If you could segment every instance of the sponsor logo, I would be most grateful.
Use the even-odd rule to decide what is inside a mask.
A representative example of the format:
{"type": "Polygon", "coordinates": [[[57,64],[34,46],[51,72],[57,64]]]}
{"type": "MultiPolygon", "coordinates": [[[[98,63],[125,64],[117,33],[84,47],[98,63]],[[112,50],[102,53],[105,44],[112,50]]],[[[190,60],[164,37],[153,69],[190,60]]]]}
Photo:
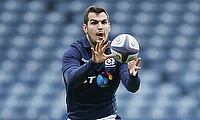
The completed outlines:
{"type": "Polygon", "coordinates": [[[89,78],[82,83],[87,83],[92,84],[96,78],[97,85],[102,88],[108,87],[109,81],[113,80],[113,77],[111,73],[107,72],[101,72],[101,74],[100,74],[96,77],[97,76],[93,76],[87,77],[89,78]]]}
{"type": "Polygon", "coordinates": [[[113,78],[112,74],[111,74],[107,72],[103,72],[97,76],[97,82],[98,86],[103,88],[108,87],[108,85],[109,81],[113,80],[113,78]]]}
{"type": "Polygon", "coordinates": [[[87,77],[89,78],[82,83],[93,83],[93,82],[96,78],[96,76],[89,76],[91,77],[87,77]]]}

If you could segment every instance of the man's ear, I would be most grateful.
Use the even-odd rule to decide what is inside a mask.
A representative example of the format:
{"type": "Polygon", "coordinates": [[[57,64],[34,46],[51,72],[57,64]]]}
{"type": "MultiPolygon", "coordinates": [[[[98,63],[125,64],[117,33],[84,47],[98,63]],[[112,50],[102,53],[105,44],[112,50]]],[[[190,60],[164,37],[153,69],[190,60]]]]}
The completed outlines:
{"type": "Polygon", "coordinates": [[[88,25],[84,24],[83,23],[82,28],[85,34],[87,34],[87,26],[88,25]]]}

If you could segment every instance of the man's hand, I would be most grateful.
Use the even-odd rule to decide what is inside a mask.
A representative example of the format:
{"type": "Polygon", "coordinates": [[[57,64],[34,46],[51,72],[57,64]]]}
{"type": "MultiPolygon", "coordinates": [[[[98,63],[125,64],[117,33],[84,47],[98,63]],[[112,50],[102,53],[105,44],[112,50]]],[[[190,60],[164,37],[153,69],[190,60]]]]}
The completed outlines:
{"type": "Polygon", "coordinates": [[[128,67],[130,74],[131,75],[136,76],[137,72],[142,68],[140,67],[139,66],[141,58],[135,58],[135,59],[129,62],[128,63],[128,67]]]}
{"type": "Polygon", "coordinates": [[[108,41],[104,46],[104,42],[105,42],[103,39],[102,41],[97,43],[94,50],[93,46],[91,49],[92,51],[92,61],[95,63],[101,63],[105,61],[106,59],[111,58],[114,56],[111,54],[107,55],[104,53],[106,49],[107,49],[110,44],[110,41],[108,41]]]}

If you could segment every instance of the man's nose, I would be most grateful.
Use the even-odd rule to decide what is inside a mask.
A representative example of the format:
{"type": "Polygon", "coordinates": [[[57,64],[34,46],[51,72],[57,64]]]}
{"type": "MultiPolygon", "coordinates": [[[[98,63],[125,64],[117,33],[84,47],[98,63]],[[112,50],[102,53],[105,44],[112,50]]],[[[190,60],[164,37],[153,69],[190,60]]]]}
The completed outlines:
{"type": "Polygon", "coordinates": [[[102,28],[102,23],[100,21],[98,24],[98,29],[102,29],[103,27],[102,28]]]}

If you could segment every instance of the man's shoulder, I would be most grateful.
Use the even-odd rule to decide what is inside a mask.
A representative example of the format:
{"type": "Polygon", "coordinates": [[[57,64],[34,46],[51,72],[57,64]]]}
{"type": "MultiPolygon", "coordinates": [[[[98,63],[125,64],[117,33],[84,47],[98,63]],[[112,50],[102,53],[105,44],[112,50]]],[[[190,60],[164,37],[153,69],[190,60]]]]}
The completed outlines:
{"type": "Polygon", "coordinates": [[[80,39],[79,39],[73,42],[70,46],[77,47],[77,46],[80,47],[84,47],[86,43],[85,41],[88,39],[82,38],[80,39]]]}
{"type": "Polygon", "coordinates": [[[76,45],[80,44],[82,39],[76,39],[75,42],[74,40],[70,46],[75,45],[76,45]]]}
{"type": "Polygon", "coordinates": [[[83,49],[83,41],[82,43],[83,39],[79,39],[75,41],[73,43],[67,47],[64,53],[64,55],[74,55],[81,52],[83,49]]]}
{"type": "Polygon", "coordinates": [[[76,48],[74,49],[79,49],[83,47],[82,39],[77,39],[79,40],[74,41],[71,45],[67,47],[67,49],[71,49],[76,48]]]}

